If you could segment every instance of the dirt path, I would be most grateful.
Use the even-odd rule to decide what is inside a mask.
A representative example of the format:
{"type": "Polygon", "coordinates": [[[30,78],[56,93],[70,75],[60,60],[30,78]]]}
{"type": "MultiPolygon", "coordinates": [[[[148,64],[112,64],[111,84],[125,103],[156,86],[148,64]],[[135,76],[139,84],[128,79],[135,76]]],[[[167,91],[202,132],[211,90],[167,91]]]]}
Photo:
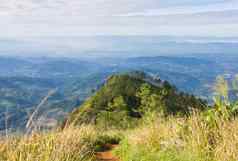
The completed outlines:
{"type": "Polygon", "coordinates": [[[118,146],[118,145],[117,145],[108,144],[104,146],[107,147],[108,150],[102,151],[103,152],[98,152],[96,153],[96,157],[98,161],[120,161],[118,157],[117,159],[117,157],[113,155],[112,150],[118,146]]]}

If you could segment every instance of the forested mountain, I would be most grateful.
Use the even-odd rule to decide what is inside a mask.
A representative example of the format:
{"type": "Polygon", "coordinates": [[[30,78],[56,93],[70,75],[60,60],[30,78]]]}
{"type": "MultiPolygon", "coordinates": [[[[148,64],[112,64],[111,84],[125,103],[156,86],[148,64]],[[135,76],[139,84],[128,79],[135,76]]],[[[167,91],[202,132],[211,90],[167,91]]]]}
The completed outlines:
{"type": "Polygon", "coordinates": [[[109,77],[104,85],[97,92],[70,115],[66,124],[71,124],[93,123],[100,124],[104,126],[108,124],[116,126],[125,126],[129,124],[134,119],[139,119],[149,111],[156,111],[164,115],[185,115],[194,110],[203,110],[207,107],[205,102],[203,100],[199,99],[192,95],[178,91],[175,86],[170,85],[167,81],[162,81],[162,80],[153,78],[143,73],[139,72],[134,72],[128,74],[114,75],[109,77]]]}

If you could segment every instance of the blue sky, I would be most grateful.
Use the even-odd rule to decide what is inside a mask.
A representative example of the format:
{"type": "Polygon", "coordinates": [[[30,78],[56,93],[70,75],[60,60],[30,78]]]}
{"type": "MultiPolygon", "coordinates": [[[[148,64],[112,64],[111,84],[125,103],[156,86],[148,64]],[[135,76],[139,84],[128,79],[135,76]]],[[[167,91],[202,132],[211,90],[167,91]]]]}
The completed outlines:
{"type": "Polygon", "coordinates": [[[85,35],[159,35],[182,36],[213,36],[220,37],[238,36],[238,0],[152,0],[0,0],[0,34],[1,38],[11,38],[22,39],[32,37],[78,36],[85,35]]]}

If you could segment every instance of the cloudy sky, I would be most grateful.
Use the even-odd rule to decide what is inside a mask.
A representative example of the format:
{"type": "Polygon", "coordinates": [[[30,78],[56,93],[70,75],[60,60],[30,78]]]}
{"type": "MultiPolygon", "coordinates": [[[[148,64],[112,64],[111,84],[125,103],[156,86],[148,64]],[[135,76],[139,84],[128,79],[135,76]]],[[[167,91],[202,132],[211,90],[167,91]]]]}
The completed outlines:
{"type": "Polygon", "coordinates": [[[233,53],[238,50],[238,0],[0,0],[0,55],[48,55],[52,56],[59,55],[73,55],[80,56],[84,53],[95,52],[105,54],[115,52],[129,54],[142,54],[152,52],[156,54],[182,52],[180,53],[201,52],[218,52],[229,53],[233,53]],[[181,42],[181,38],[190,37],[209,37],[209,41],[216,42],[232,43],[229,45],[219,44],[207,45],[208,39],[203,40],[199,39],[195,41],[190,39],[186,44],[179,44],[176,42],[181,42]],[[166,41],[172,41],[175,43],[163,44],[160,43],[161,40],[166,41]],[[118,37],[108,37],[109,35],[124,36],[124,38],[118,37]],[[102,35],[107,38],[95,38],[95,36],[102,35]],[[145,36],[148,38],[138,37],[134,38],[130,36],[145,36]],[[158,36],[156,39],[150,36],[158,36]]]}
{"type": "Polygon", "coordinates": [[[228,36],[238,36],[238,0],[0,0],[0,34],[1,38],[8,38],[45,37],[66,36],[99,35],[159,35],[182,36],[228,36]]]}

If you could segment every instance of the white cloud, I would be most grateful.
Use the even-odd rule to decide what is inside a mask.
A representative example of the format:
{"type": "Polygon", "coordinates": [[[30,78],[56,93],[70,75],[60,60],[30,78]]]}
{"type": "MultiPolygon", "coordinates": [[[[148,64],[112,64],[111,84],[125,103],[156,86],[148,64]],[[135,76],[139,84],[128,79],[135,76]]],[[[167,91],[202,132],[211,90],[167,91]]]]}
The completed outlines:
{"type": "Polygon", "coordinates": [[[133,12],[125,14],[119,15],[118,16],[132,17],[135,16],[162,16],[171,15],[190,14],[194,14],[212,12],[222,12],[234,10],[238,10],[238,2],[234,1],[235,2],[228,2],[215,4],[205,5],[199,6],[201,5],[195,6],[184,6],[172,7],[156,9],[148,9],[141,12],[133,12]]]}
{"type": "MultiPolygon", "coordinates": [[[[83,35],[87,36],[102,35],[147,35],[152,36],[159,35],[184,36],[212,36],[217,37],[238,36],[238,1],[236,0],[140,0],[0,0],[0,40],[4,40],[0,42],[0,53],[30,53],[56,53],[60,54],[71,53],[76,53],[79,51],[93,50],[95,48],[120,50],[126,46],[120,47],[120,42],[114,43],[114,47],[111,40],[105,42],[101,39],[99,40],[92,38],[92,41],[85,41],[85,39],[79,39],[75,38],[83,35]],[[5,40],[17,40],[15,41],[3,41],[5,40]]],[[[134,47],[140,51],[140,45],[135,45],[132,40],[126,47],[134,47]]]]}
{"type": "Polygon", "coordinates": [[[206,0],[195,1],[193,0],[120,0],[117,1],[113,0],[0,0],[0,37],[16,37],[20,39],[24,37],[38,37],[57,36],[92,35],[97,35],[104,34],[108,35],[112,34],[116,35],[125,34],[125,35],[132,34],[157,35],[176,34],[178,30],[182,32],[182,35],[189,35],[199,33],[199,27],[195,27],[198,25],[203,25],[207,30],[200,32],[205,35],[214,35],[214,33],[210,33],[214,27],[218,32],[215,34],[224,35],[237,35],[234,29],[236,26],[235,22],[238,22],[238,5],[237,0],[206,0]],[[224,25],[233,29],[229,31],[224,30],[224,25]]]}

